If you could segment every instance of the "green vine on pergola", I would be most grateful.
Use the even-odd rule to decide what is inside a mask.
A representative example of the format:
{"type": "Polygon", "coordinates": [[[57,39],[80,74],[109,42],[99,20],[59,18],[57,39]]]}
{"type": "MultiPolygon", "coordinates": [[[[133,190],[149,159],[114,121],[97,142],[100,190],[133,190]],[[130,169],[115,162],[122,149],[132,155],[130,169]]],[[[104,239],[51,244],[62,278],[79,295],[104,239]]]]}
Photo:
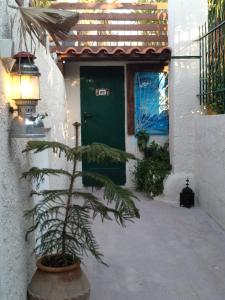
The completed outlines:
{"type": "Polygon", "coordinates": [[[225,0],[208,0],[209,10],[209,22],[211,23],[216,21],[214,20],[220,20],[220,21],[224,20],[225,14],[225,0]]]}

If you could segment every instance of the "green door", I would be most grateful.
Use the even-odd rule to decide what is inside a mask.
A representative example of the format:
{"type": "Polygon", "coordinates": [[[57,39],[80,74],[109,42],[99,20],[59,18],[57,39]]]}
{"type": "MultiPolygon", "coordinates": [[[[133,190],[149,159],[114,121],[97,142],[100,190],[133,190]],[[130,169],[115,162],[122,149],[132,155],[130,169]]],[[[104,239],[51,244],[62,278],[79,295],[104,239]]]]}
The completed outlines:
{"type": "MultiPolygon", "coordinates": [[[[125,151],[125,142],[124,95],[124,67],[87,67],[85,66],[80,68],[81,88],[81,127],[82,145],[87,145],[94,142],[107,144],[108,145],[125,151]]],[[[117,184],[124,185],[126,181],[125,168],[125,163],[105,163],[101,165],[82,161],[83,170],[97,172],[107,176],[113,180],[117,184]]],[[[83,183],[86,187],[94,183],[84,178],[83,183]]]]}

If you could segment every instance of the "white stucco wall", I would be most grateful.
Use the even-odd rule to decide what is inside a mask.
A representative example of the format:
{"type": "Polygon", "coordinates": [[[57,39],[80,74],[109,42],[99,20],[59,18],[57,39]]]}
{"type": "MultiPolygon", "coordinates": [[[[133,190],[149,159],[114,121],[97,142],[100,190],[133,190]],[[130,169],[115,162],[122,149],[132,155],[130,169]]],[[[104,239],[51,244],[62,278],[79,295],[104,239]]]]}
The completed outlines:
{"type": "Polygon", "coordinates": [[[225,115],[216,115],[214,116],[203,116],[198,118],[196,124],[196,151],[195,164],[196,186],[197,197],[200,205],[215,221],[225,228],[225,152],[225,115]]]}
{"type": "MultiPolygon", "coordinates": [[[[28,196],[30,189],[25,182],[21,182],[20,177],[22,171],[28,167],[28,160],[21,152],[25,144],[23,139],[18,143],[9,139],[9,135],[10,121],[11,117],[8,112],[9,90],[9,80],[1,60],[0,61],[0,134],[1,138],[0,157],[0,236],[1,243],[0,248],[0,299],[5,300],[12,300],[17,299],[22,300],[26,300],[26,289],[28,281],[32,271],[33,263],[29,244],[25,242],[24,238],[25,234],[26,222],[23,217],[23,210],[30,207],[31,202],[28,196]]],[[[11,39],[8,15],[6,7],[6,1],[1,1],[0,6],[0,39],[11,39]]]]}
{"type": "MultiPolygon", "coordinates": [[[[48,130],[46,138],[51,141],[55,141],[65,143],[67,143],[69,138],[67,118],[67,108],[65,98],[65,87],[63,75],[51,57],[50,54],[46,54],[46,51],[41,47],[36,54],[37,58],[36,63],[42,75],[40,78],[40,83],[41,101],[39,101],[37,108],[37,112],[42,113],[47,113],[48,115],[44,120],[45,126],[48,130]]],[[[60,159],[50,151],[45,153],[41,153],[42,157],[47,156],[45,157],[46,163],[46,167],[61,168],[65,167],[66,163],[62,156],[60,159]]],[[[54,177],[50,177],[49,181],[51,188],[55,187],[60,188],[65,188],[65,179],[60,176],[56,176],[54,177]]],[[[41,161],[43,167],[43,159],[38,160],[41,161]]]]}
{"type": "Polygon", "coordinates": [[[29,198],[30,188],[28,184],[20,180],[21,172],[28,168],[29,162],[26,156],[21,153],[25,143],[23,139],[18,142],[9,140],[10,117],[8,111],[8,101],[6,88],[7,84],[7,75],[0,61],[0,134],[1,138],[0,157],[0,238],[1,242],[0,249],[0,300],[12,300],[16,299],[21,300],[26,300],[26,289],[28,281],[32,272],[33,263],[32,259],[31,250],[29,243],[25,243],[25,238],[26,222],[23,217],[24,209],[28,209],[32,202],[29,198]]]}
{"type": "MultiPolygon", "coordinates": [[[[173,168],[172,173],[165,182],[165,186],[164,193],[167,199],[174,201],[178,201],[180,191],[184,186],[187,175],[191,180],[191,184],[193,188],[195,187],[194,172],[195,131],[195,122],[196,118],[200,113],[199,100],[197,96],[199,92],[199,59],[176,58],[172,58],[170,65],[169,76],[169,90],[170,112],[170,132],[169,136],[170,142],[170,157],[173,168]]],[[[198,42],[194,41],[199,37],[199,25],[206,21],[207,15],[207,0],[191,0],[187,1],[183,0],[168,0],[169,27],[169,46],[172,48],[172,57],[183,56],[199,56],[199,51],[198,42]]]]}
{"type": "MultiPolygon", "coordinates": [[[[34,241],[31,236],[29,242],[25,242],[25,233],[28,227],[27,221],[23,216],[25,210],[30,208],[33,202],[29,195],[32,186],[30,182],[20,179],[22,172],[26,170],[33,164],[40,166],[50,166],[59,167],[64,166],[64,162],[58,163],[54,155],[47,152],[42,154],[39,158],[29,155],[21,154],[28,139],[10,139],[9,134],[10,126],[10,122],[13,116],[8,113],[8,102],[13,103],[10,98],[10,88],[8,76],[0,58],[0,135],[1,139],[0,154],[0,251],[0,300],[26,300],[27,287],[35,268],[35,260],[32,254],[34,245],[34,241]]],[[[62,75],[49,55],[43,49],[39,48],[36,52],[37,59],[36,61],[41,73],[41,100],[37,108],[37,112],[42,113],[47,112],[49,116],[45,120],[46,127],[50,128],[47,138],[62,142],[67,140],[66,110],[64,92],[64,80],[62,75]]],[[[18,51],[18,41],[17,24],[14,25],[13,36],[10,32],[9,17],[7,13],[14,15],[14,10],[6,9],[6,1],[0,1],[0,39],[4,38],[9,39],[13,37],[14,45],[13,55],[18,51]]],[[[59,188],[64,182],[59,178],[55,178],[52,182],[47,181],[44,187],[53,186],[53,182],[59,188]]],[[[9,1],[14,5],[15,1],[9,1]]]]}

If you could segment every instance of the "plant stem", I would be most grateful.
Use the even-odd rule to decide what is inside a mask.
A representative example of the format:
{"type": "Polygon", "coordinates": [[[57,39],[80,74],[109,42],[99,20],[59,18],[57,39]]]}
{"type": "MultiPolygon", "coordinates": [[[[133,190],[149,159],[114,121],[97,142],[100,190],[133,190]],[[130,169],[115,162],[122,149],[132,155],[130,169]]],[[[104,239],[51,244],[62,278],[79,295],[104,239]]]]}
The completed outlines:
{"type": "MultiPolygon", "coordinates": [[[[62,234],[62,256],[66,257],[65,256],[66,236],[66,227],[67,227],[69,211],[72,197],[73,188],[76,176],[75,178],[75,176],[77,160],[76,156],[74,156],[74,161],[72,175],[70,183],[68,196],[66,204],[66,209],[64,222],[62,234]]],[[[75,148],[77,151],[78,147],[78,129],[80,125],[81,124],[77,122],[73,124],[75,127],[76,140],[75,144],[75,148]]]]}
{"type": "Polygon", "coordinates": [[[69,210],[71,202],[72,196],[73,187],[75,180],[76,165],[77,161],[75,160],[74,162],[72,175],[69,188],[68,196],[66,204],[66,209],[64,222],[62,234],[62,256],[66,255],[65,254],[66,235],[66,229],[68,221],[69,210]]]}

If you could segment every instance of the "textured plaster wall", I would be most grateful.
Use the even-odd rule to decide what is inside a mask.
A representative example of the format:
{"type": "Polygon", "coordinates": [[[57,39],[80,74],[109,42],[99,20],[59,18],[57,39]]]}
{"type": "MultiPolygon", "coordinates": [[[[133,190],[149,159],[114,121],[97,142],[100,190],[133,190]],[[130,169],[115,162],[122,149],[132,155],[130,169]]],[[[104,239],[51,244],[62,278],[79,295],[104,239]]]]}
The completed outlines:
{"type": "Polygon", "coordinates": [[[6,88],[7,84],[7,75],[3,68],[1,61],[0,64],[0,135],[1,139],[0,156],[0,238],[1,242],[0,249],[0,300],[22,300],[26,299],[26,290],[27,284],[32,272],[33,266],[30,244],[25,242],[25,230],[27,226],[27,222],[23,217],[23,210],[29,208],[32,202],[29,198],[30,186],[25,182],[20,179],[21,172],[28,168],[29,160],[27,156],[22,154],[21,152],[25,144],[25,140],[18,141],[9,139],[9,135],[10,117],[8,113],[8,101],[6,88]]]}
{"type": "MultiPolygon", "coordinates": [[[[74,129],[72,125],[75,121],[81,122],[80,101],[80,66],[86,65],[91,66],[124,66],[125,70],[126,70],[126,63],[124,62],[114,63],[116,62],[107,62],[107,65],[105,62],[87,63],[81,63],[69,62],[65,64],[65,73],[66,95],[66,99],[68,107],[68,119],[69,137],[69,142],[72,146],[74,143],[74,129]]],[[[135,156],[140,158],[141,156],[137,146],[137,141],[134,135],[127,135],[127,101],[126,78],[126,72],[125,73],[124,87],[125,95],[124,99],[125,103],[125,128],[124,126],[125,134],[125,143],[126,151],[134,154],[135,156]]],[[[126,186],[133,188],[134,186],[133,176],[133,172],[135,164],[135,161],[129,161],[126,165],[126,186]]],[[[155,137],[150,139],[154,140],[159,143],[163,144],[167,141],[168,137],[153,136],[155,137]]],[[[79,187],[83,187],[81,181],[78,182],[79,187]]],[[[81,163],[78,166],[80,170],[82,168],[81,163]]]]}
{"type": "MultiPolygon", "coordinates": [[[[34,266],[29,243],[25,243],[24,235],[26,226],[26,222],[23,216],[23,210],[30,207],[31,201],[28,196],[30,188],[26,183],[20,180],[21,172],[28,167],[29,161],[27,157],[21,153],[25,143],[24,139],[18,143],[9,139],[9,135],[10,121],[11,117],[8,112],[9,90],[9,79],[0,58],[0,135],[1,139],[0,152],[0,242],[0,300],[25,300],[27,284],[32,272],[34,266]]],[[[11,35],[9,23],[9,16],[6,7],[6,1],[0,1],[0,39],[10,39],[11,35]]]]}
{"type": "MultiPolygon", "coordinates": [[[[31,182],[20,179],[22,172],[28,169],[33,163],[38,166],[47,166],[61,167],[65,165],[65,162],[58,163],[54,155],[47,152],[37,156],[21,154],[26,144],[27,139],[10,139],[9,135],[10,123],[13,116],[8,114],[8,101],[14,104],[10,99],[10,87],[8,74],[7,74],[0,57],[0,135],[1,139],[0,150],[0,250],[0,300],[26,300],[27,286],[35,269],[35,259],[32,255],[32,251],[34,246],[34,240],[31,236],[29,242],[25,242],[25,232],[28,227],[28,221],[23,218],[24,210],[31,208],[33,201],[29,196],[32,186],[31,182]]],[[[45,120],[46,125],[49,129],[47,138],[56,140],[62,142],[67,140],[66,110],[64,92],[64,79],[54,62],[44,49],[38,48],[36,52],[37,59],[36,62],[39,67],[41,74],[41,100],[37,108],[37,112],[42,113],[47,112],[49,116],[45,120]]],[[[9,16],[14,16],[15,10],[6,9],[6,1],[0,1],[0,39],[13,39],[14,45],[14,53],[18,51],[18,46],[17,24],[15,24],[11,35],[9,16]]],[[[55,178],[55,181],[47,181],[42,187],[46,188],[55,186],[60,187],[63,183],[62,178],[55,178]]],[[[15,1],[10,1],[11,4],[15,5],[15,1]]]]}
{"type": "Polygon", "coordinates": [[[165,188],[164,193],[167,199],[173,200],[178,200],[181,189],[184,185],[186,177],[189,176],[193,187],[195,186],[194,175],[195,130],[195,125],[196,117],[201,114],[197,95],[199,92],[199,59],[181,58],[181,56],[199,56],[198,42],[194,41],[199,37],[199,26],[206,20],[207,14],[207,0],[191,0],[187,1],[183,0],[169,0],[169,7],[168,11],[169,17],[169,45],[171,48],[173,57],[170,64],[169,89],[170,113],[170,157],[173,168],[172,173],[165,182],[165,188]]]}
{"type": "Polygon", "coordinates": [[[196,186],[197,197],[200,205],[203,209],[221,225],[225,228],[225,191],[224,187],[225,171],[225,115],[217,115],[215,116],[203,116],[198,118],[196,124],[196,151],[195,164],[196,186]]]}
{"type": "MultiPolygon", "coordinates": [[[[40,79],[40,84],[41,100],[38,105],[37,112],[42,113],[46,113],[49,115],[44,119],[45,127],[49,129],[46,137],[48,140],[60,142],[67,143],[69,136],[67,118],[67,112],[68,114],[65,98],[65,88],[64,79],[61,72],[49,54],[46,54],[44,48],[40,48],[36,54],[37,58],[36,62],[42,75],[40,79]]],[[[65,161],[62,156],[61,160],[55,155],[51,152],[47,153],[46,154],[42,153],[42,158],[40,159],[35,158],[37,162],[41,161],[43,167],[44,166],[43,161],[44,158],[46,164],[50,167],[57,168],[62,168],[66,165],[65,161]]],[[[65,188],[65,180],[60,176],[55,176],[54,178],[50,176],[50,181],[49,181],[51,188],[55,187],[60,188],[65,188]]]]}

